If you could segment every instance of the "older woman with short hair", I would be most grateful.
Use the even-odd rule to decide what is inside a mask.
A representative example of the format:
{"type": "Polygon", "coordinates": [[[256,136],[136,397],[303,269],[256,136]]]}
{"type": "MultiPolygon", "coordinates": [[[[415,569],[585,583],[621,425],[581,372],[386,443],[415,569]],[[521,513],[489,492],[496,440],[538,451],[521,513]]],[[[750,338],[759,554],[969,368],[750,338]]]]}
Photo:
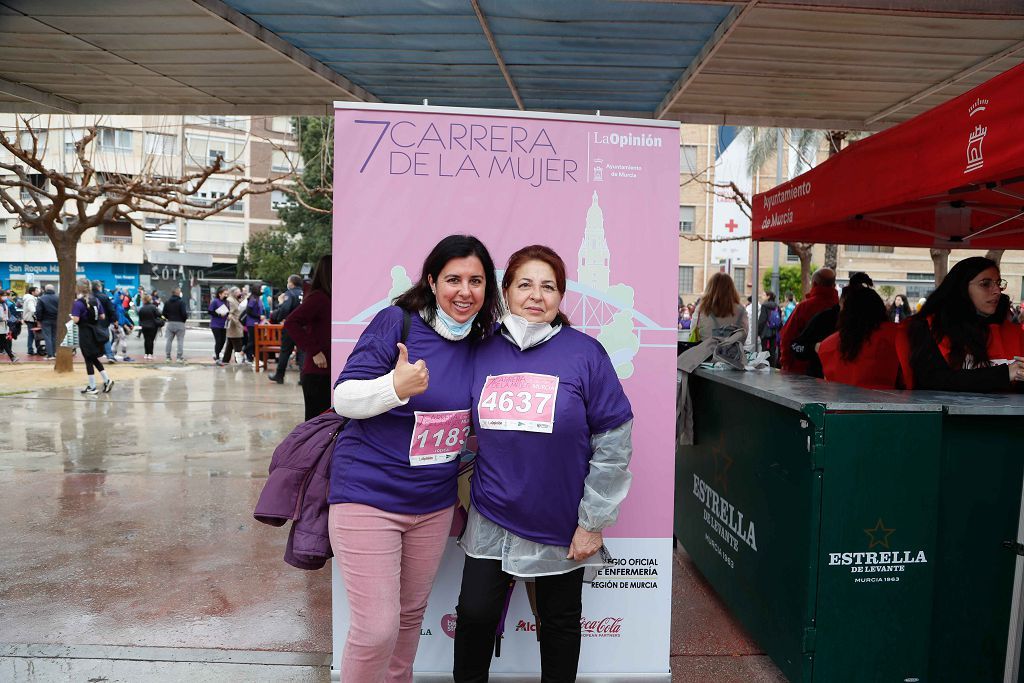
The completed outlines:
{"type": "Polygon", "coordinates": [[[460,683],[487,681],[494,640],[509,583],[515,576],[535,582],[543,682],[574,682],[578,666],[581,636],[582,586],[611,560],[603,544],[602,530],[614,522],[630,484],[632,410],[607,353],[597,340],[573,328],[559,307],[567,287],[563,260],[549,247],[532,245],[512,254],[501,285],[509,311],[496,335],[482,342],[473,363],[472,414],[478,445],[471,495],[472,504],[465,530],[459,541],[466,554],[458,610],[453,678],[460,683]]]}

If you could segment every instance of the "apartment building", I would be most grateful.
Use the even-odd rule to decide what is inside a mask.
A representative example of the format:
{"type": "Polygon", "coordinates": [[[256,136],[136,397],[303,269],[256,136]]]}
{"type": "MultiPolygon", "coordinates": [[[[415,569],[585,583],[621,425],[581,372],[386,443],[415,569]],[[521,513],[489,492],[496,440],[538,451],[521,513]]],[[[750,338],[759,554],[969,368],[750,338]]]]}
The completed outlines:
{"type": "MultiPolygon", "coordinates": [[[[297,151],[297,137],[290,117],[183,116],[40,116],[32,120],[47,166],[71,175],[81,170],[73,144],[83,136],[87,126],[99,126],[99,133],[87,152],[97,173],[146,174],[175,178],[197,172],[221,156],[224,172],[213,175],[197,192],[198,203],[211,203],[228,192],[239,173],[256,180],[284,176],[301,164],[297,151]]],[[[103,281],[110,287],[159,289],[165,291],[176,285],[188,290],[198,288],[198,280],[235,277],[238,254],[251,235],[278,224],[277,209],[288,201],[287,195],[276,192],[246,197],[223,212],[202,220],[172,219],[143,211],[139,218],[154,229],[145,233],[122,221],[108,221],[84,234],[78,249],[78,275],[103,281]]],[[[56,254],[45,236],[14,228],[18,220],[0,209],[0,284],[20,290],[30,283],[42,285],[57,282],[56,254]]],[[[18,135],[22,145],[31,145],[31,137],[14,115],[0,115],[0,124],[9,136],[18,135]]],[[[0,149],[0,157],[11,155],[0,149]]]]}
{"type": "MultiPolygon", "coordinates": [[[[712,193],[718,137],[716,126],[682,124],[680,133],[679,256],[678,296],[686,303],[692,303],[701,293],[708,278],[715,272],[726,271],[732,275],[742,296],[748,296],[752,290],[752,270],[750,266],[717,261],[712,258],[712,215],[715,199],[712,193]]],[[[890,285],[895,293],[905,293],[912,302],[927,295],[935,286],[933,265],[928,249],[916,248],[839,245],[837,260],[837,274],[840,282],[847,280],[852,272],[865,271],[871,275],[877,287],[890,285]]],[[[1007,293],[1014,302],[1020,302],[1024,291],[1024,252],[1007,251],[1001,261],[1003,278],[1008,281],[1007,293]]],[[[765,191],[777,185],[774,155],[752,179],[753,193],[765,191]]],[[[759,267],[762,274],[772,270],[777,244],[768,242],[760,245],[759,267]]],[[[799,265],[798,255],[782,243],[777,246],[779,266],[799,265]]],[[[986,254],[978,250],[954,250],[949,256],[949,266],[964,258],[986,254]]],[[[817,244],[813,249],[812,263],[818,267],[824,263],[825,244],[817,244]]],[[[789,179],[789,159],[784,157],[782,182],[789,179]]],[[[818,149],[818,163],[827,157],[827,148],[818,149]]],[[[747,263],[752,264],[753,250],[748,248],[750,256],[747,263]]]]}

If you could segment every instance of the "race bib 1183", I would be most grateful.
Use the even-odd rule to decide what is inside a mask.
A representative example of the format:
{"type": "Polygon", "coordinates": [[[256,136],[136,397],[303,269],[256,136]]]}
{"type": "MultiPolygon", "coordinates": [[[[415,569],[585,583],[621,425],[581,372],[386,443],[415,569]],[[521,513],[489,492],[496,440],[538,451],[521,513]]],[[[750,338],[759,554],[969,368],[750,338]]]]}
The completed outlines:
{"type": "Polygon", "coordinates": [[[464,410],[430,412],[414,411],[415,423],[409,453],[410,466],[419,466],[451,462],[457,457],[464,447],[470,431],[470,410],[464,410]]]}
{"type": "Polygon", "coordinates": [[[480,429],[506,430],[549,433],[553,431],[556,398],[559,380],[557,376],[529,373],[517,373],[488,376],[484,384],[477,407],[480,429]]]}

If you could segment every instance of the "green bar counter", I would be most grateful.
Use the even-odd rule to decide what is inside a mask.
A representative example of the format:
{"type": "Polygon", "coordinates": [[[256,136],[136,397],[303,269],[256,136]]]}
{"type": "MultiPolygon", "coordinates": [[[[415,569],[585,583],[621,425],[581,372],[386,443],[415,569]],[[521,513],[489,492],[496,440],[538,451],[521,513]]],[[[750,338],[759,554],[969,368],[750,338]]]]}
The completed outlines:
{"type": "Polygon", "coordinates": [[[1007,658],[1015,575],[1024,561],[1019,554],[1022,481],[1024,474],[1024,396],[872,391],[779,373],[700,369],[688,379],[694,414],[694,444],[677,448],[674,532],[704,576],[783,673],[795,683],[970,681],[1003,681],[1007,660],[1016,675],[1020,639],[1012,638],[1007,658]]]}

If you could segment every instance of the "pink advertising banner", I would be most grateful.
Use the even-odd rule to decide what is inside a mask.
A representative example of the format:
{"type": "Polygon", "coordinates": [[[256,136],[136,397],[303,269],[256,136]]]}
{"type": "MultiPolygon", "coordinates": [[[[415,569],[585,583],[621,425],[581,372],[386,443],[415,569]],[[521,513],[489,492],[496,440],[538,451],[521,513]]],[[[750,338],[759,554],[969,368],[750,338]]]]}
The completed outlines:
{"type": "MultiPolygon", "coordinates": [[[[332,373],[338,374],[360,333],[375,314],[418,279],[423,258],[441,237],[454,233],[474,234],[488,246],[501,276],[508,255],[523,246],[539,242],[553,248],[565,260],[569,282],[562,308],[575,327],[597,338],[608,352],[634,409],[632,487],[616,524],[605,532],[610,551],[628,567],[663,566],[653,585],[633,587],[661,595],[666,615],[654,633],[643,635],[636,616],[636,637],[664,641],[664,659],[637,669],[623,651],[624,662],[581,659],[581,681],[585,671],[667,671],[668,613],[673,505],[678,221],[679,139],[677,123],[565,115],[384,105],[337,105],[336,109],[334,188],[332,373]],[[644,546],[643,539],[660,539],[665,542],[644,546]]],[[[439,598],[452,604],[437,606],[444,613],[422,644],[417,671],[443,671],[443,652],[433,660],[428,642],[455,606],[440,577],[423,628],[431,631],[431,611],[439,598]]],[[[607,589],[588,588],[586,593],[628,595],[633,588],[609,579],[607,589]]],[[[460,550],[453,548],[453,586],[457,597],[460,550]]],[[[606,630],[594,640],[623,638],[606,630]]],[[[662,659],[658,650],[637,654],[662,659]]],[[[585,596],[597,605],[606,598],[585,596]]]]}

